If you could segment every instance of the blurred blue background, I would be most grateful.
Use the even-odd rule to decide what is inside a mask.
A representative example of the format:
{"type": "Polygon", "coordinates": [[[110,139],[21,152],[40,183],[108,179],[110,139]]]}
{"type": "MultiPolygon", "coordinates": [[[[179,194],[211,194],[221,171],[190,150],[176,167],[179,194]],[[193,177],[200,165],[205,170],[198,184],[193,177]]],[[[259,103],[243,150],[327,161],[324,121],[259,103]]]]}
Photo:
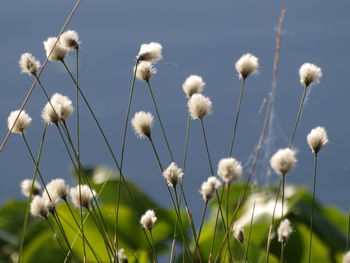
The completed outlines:
{"type": "MultiPolygon", "coordinates": [[[[156,41],[164,45],[163,58],[156,66],[158,72],[151,80],[165,126],[177,163],[182,163],[187,115],[186,100],[181,85],[189,74],[200,74],[206,82],[204,94],[213,100],[213,114],[205,119],[209,144],[215,169],[218,161],[228,153],[240,83],[233,64],[243,53],[251,52],[259,58],[261,67],[258,74],[247,80],[245,97],[243,102],[234,155],[247,168],[257,142],[271,85],[272,68],[279,12],[281,5],[280,1],[260,1],[256,0],[240,1],[179,1],[159,0],[139,1],[83,0],[69,27],[78,31],[82,42],[80,56],[80,84],[102,124],[119,158],[123,124],[131,81],[134,59],[142,43],[156,41]]],[[[326,1],[286,1],[287,12],[284,27],[273,119],[267,142],[253,177],[255,182],[261,184],[276,183],[279,177],[269,170],[268,160],[278,148],[287,147],[292,130],[302,92],[298,74],[299,67],[305,62],[315,63],[322,68],[323,76],[319,85],[313,86],[307,100],[295,140],[295,146],[298,150],[298,166],[288,177],[288,182],[310,188],[312,180],[313,157],[306,143],[306,136],[312,128],[320,125],[327,128],[330,142],[320,154],[317,193],[317,198],[325,203],[347,209],[350,203],[348,195],[350,166],[349,151],[350,146],[349,103],[350,70],[348,61],[350,53],[350,2],[342,0],[326,1]]],[[[18,59],[23,52],[30,52],[43,62],[45,54],[42,42],[50,36],[57,35],[75,1],[12,0],[2,1],[0,12],[1,51],[0,78],[1,95],[0,112],[0,132],[2,140],[7,131],[7,117],[10,111],[17,109],[31,86],[32,78],[19,72],[18,59]]],[[[124,170],[127,178],[136,182],[157,201],[163,206],[170,206],[169,198],[149,143],[136,137],[129,126],[124,170]]],[[[32,177],[33,166],[21,138],[14,134],[0,156],[0,172],[2,179],[0,195],[0,202],[20,195],[19,184],[22,179],[32,177]]],[[[202,207],[202,201],[198,191],[200,185],[210,174],[199,122],[193,121],[191,130],[185,188],[197,221],[202,207]]],[[[95,125],[86,109],[82,106],[81,126],[82,160],[84,165],[105,165],[115,168],[95,125]]],[[[65,150],[54,128],[49,128],[41,165],[41,169],[46,179],[62,177],[72,182],[70,172],[71,166],[65,150]]],[[[60,63],[50,62],[43,73],[42,81],[49,93],[59,92],[74,99],[74,86],[60,63]]],[[[43,128],[40,112],[46,102],[40,90],[36,88],[25,110],[34,118],[32,124],[27,131],[27,137],[33,149],[37,151],[43,128]]],[[[141,110],[154,111],[145,84],[137,80],[131,114],[141,110]]],[[[170,163],[158,123],[154,127],[153,135],[165,167],[170,163]]],[[[72,68],[75,62],[74,52],[66,60],[72,68]]],[[[68,123],[73,127],[75,118],[71,118],[68,123]]]]}

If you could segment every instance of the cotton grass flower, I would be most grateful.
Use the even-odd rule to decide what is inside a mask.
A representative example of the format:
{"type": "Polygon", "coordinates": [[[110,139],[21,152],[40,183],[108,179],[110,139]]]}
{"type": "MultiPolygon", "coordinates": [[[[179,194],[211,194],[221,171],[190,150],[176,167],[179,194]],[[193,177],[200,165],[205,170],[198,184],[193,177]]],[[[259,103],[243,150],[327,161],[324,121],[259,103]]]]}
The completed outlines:
{"type": "MultiPolygon", "coordinates": [[[[139,80],[144,80],[148,82],[153,75],[157,73],[157,71],[153,66],[151,62],[146,61],[142,61],[137,65],[136,76],[139,80]]],[[[134,69],[135,71],[135,66],[134,69]]]]}
{"type": "Polygon", "coordinates": [[[156,62],[162,59],[162,48],[163,48],[161,44],[156,42],[151,42],[149,43],[145,43],[141,45],[139,53],[136,60],[141,61],[156,62]]]}
{"type": "Polygon", "coordinates": [[[138,112],[136,112],[131,122],[136,134],[141,138],[144,137],[148,137],[148,139],[151,135],[151,130],[153,123],[153,119],[154,119],[151,113],[142,111],[138,112]]]}
{"type": "Polygon", "coordinates": [[[310,148],[313,152],[317,154],[319,150],[321,150],[328,142],[328,136],[326,131],[325,128],[321,127],[317,127],[313,129],[310,132],[307,136],[307,142],[310,148]]]}
{"type": "Polygon", "coordinates": [[[168,167],[163,173],[163,177],[165,178],[167,183],[169,187],[171,187],[175,188],[183,176],[184,175],[181,168],[178,167],[175,163],[176,162],[172,162],[168,167]]]}
{"type": "Polygon", "coordinates": [[[87,185],[79,185],[70,189],[70,193],[71,199],[73,203],[76,207],[83,207],[88,209],[93,199],[95,195],[96,197],[96,192],[93,190],[87,185]],[[81,194],[81,199],[80,197],[81,194]]]}
{"type": "Polygon", "coordinates": [[[207,181],[214,189],[218,189],[221,185],[221,182],[214,176],[212,176],[208,178],[207,181]]]}
{"type": "Polygon", "coordinates": [[[152,230],[156,221],[157,221],[157,217],[155,216],[155,212],[152,210],[147,210],[144,215],[142,215],[140,222],[140,223],[145,229],[152,230]]]}
{"type": "Polygon", "coordinates": [[[68,97],[58,93],[56,93],[51,97],[50,101],[45,106],[42,111],[41,116],[44,121],[44,122],[57,125],[57,124],[60,120],[65,122],[67,118],[73,113],[74,109],[72,105],[72,102],[68,97]]]}
{"type": "Polygon", "coordinates": [[[240,162],[233,158],[225,158],[221,160],[220,159],[218,166],[218,170],[217,172],[219,177],[221,177],[225,183],[230,184],[231,182],[240,178],[242,174],[242,166],[240,162]]]}
{"type": "Polygon", "coordinates": [[[212,103],[210,99],[206,97],[201,94],[194,94],[190,99],[187,104],[189,110],[190,116],[194,119],[203,119],[206,115],[211,114],[212,110],[212,103]]]}
{"type": "Polygon", "coordinates": [[[23,109],[20,113],[20,110],[15,110],[10,113],[8,118],[7,120],[8,124],[8,128],[10,131],[12,127],[12,133],[16,133],[20,134],[24,132],[24,131],[30,124],[32,120],[32,119],[23,109]]]}
{"type": "Polygon", "coordinates": [[[26,179],[22,181],[20,185],[21,191],[22,194],[27,197],[31,197],[30,196],[31,191],[33,196],[38,195],[40,192],[41,186],[35,179],[34,183],[33,188],[32,190],[32,179],[26,179]]]}
{"type": "Polygon", "coordinates": [[[25,73],[29,75],[36,75],[38,68],[41,66],[40,63],[32,54],[28,53],[23,53],[20,58],[19,62],[18,62],[22,73],[25,73]]]}
{"type": "Polygon", "coordinates": [[[322,72],[321,68],[311,63],[304,63],[300,68],[299,70],[300,82],[306,86],[307,88],[310,84],[314,83],[318,83],[320,78],[322,77],[322,72]]]}
{"type": "Polygon", "coordinates": [[[37,196],[34,197],[31,203],[30,210],[31,214],[34,216],[40,216],[44,218],[47,218],[48,213],[47,200],[42,197],[37,195],[37,196]]]}
{"type": "Polygon", "coordinates": [[[60,41],[59,40],[58,42],[56,37],[50,37],[45,41],[43,42],[46,53],[46,55],[50,61],[63,61],[63,60],[67,54],[68,50],[67,48],[62,45],[60,41]]]}
{"type": "Polygon", "coordinates": [[[185,93],[187,98],[189,99],[191,98],[193,94],[201,93],[202,92],[205,85],[205,83],[201,77],[197,75],[190,75],[185,81],[182,86],[183,90],[185,93]]]}
{"type": "Polygon", "coordinates": [[[293,229],[289,220],[288,219],[284,219],[280,224],[280,225],[277,231],[278,233],[278,241],[285,244],[290,236],[290,235],[293,231],[293,229]]]}
{"type": "Polygon", "coordinates": [[[343,257],[343,261],[341,262],[346,263],[350,263],[350,251],[348,251],[343,257]]]}
{"type": "Polygon", "coordinates": [[[236,62],[235,66],[237,73],[238,71],[239,76],[241,79],[245,79],[250,75],[256,73],[259,67],[259,65],[258,58],[255,56],[249,53],[245,53],[247,54],[242,55],[240,59],[236,62]]]}
{"type": "Polygon", "coordinates": [[[43,196],[45,199],[50,200],[53,202],[55,202],[59,199],[66,200],[67,197],[69,193],[69,187],[66,183],[64,179],[60,178],[56,178],[58,179],[53,179],[51,182],[46,185],[46,191],[44,191],[43,196]],[[49,197],[47,193],[47,192],[49,193],[49,197]]]}
{"type": "Polygon", "coordinates": [[[79,48],[80,44],[79,37],[77,32],[73,30],[69,30],[65,32],[60,36],[60,43],[63,44],[61,45],[67,49],[74,50],[80,49],[79,48]]]}
{"type": "Polygon", "coordinates": [[[207,179],[208,180],[203,182],[199,191],[199,192],[202,196],[203,200],[206,202],[211,199],[215,192],[221,185],[220,181],[216,178],[217,177],[212,176],[207,179]]]}
{"type": "Polygon", "coordinates": [[[245,237],[244,233],[244,229],[240,228],[236,228],[234,231],[234,235],[235,239],[242,243],[244,243],[245,237]]]}
{"type": "Polygon", "coordinates": [[[124,250],[122,247],[120,250],[119,248],[117,255],[119,263],[128,263],[128,260],[124,252],[124,250]]]}
{"type": "Polygon", "coordinates": [[[286,175],[288,172],[294,168],[297,161],[296,157],[295,156],[296,152],[293,150],[289,148],[285,148],[279,150],[271,157],[270,162],[271,167],[274,169],[276,173],[282,176],[286,175]]]}

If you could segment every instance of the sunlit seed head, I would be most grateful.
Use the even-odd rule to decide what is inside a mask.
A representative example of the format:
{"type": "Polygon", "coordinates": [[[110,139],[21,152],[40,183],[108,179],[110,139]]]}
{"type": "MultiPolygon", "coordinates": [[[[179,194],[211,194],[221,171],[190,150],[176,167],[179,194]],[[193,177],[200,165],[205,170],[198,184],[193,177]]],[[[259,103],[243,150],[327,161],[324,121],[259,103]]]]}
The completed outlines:
{"type": "Polygon", "coordinates": [[[25,73],[29,75],[34,75],[36,74],[39,67],[41,66],[40,63],[32,54],[28,53],[23,53],[20,58],[19,62],[18,62],[22,73],[25,73]]]}
{"type": "Polygon", "coordinates": [[[144,215],[143,214],[140,220],[140,223],[145,229],[152,230],[156,221],[157,221],[157,217],[155,216],[155,212],[152,210],[147,210],[144,215]]]}
{"type": "Polygon", "coordinates": [[[50,37],[45,41],[43,42],[46,53],[46,55],[50,61],[63,61],[63,60],[67,54],[68,50],[68,49],[63,46],[62,45],[57,39],[56,37],[50,37]]]}
{"type": "Polygon", "coordinates": [[[287,242],[290,235],[293,231],[293,229],[289,220],[288,219],[284,219],[280,224],[280,225],[277,231],[278,233],[278,241],[281,243],[285,243],[287,242]]]}
{"type": "Polygon", "coordinates": [[[218,170],[217,172],[219,177],[221,177],[225,183],[231,183],[231,182],[240,178],[242,174],[242,166],[240,162],[233,158],[225,158],[220,160],[218,166],[218,170]]]}
{"type": "MultiPolygon", "coordinates": [[[[148,82],[153,75],[157,73],[157,71],[153,66],[151,62],[146,61],[142,61],[137,65],[136,76],[139,80],[144,80],[148,82]]],[[[135,68],[134,69],[135,71],[135,68]]]]}
{"type": "Polygon", "coordinates": [[[138,112],[136,112],[131,122],[136,134],[141,138],[144,137],[150,137],[151,135],[151,130],[153,123],[153,119],[154,119],[151,113],[142,111],[138,112]]]}
{"type": "Polygon", "coordinates": [[[326,131],[325,128],[321,127],[317,127],[313,129],[310,132],[307,136],[307,142],[309,146],[314,153],[318,153],[328,142],[328,136],[326,131]]]}
{"type": "Polygon", "coordinates": [[[282,176],[286,175],[287,173],[295,167],[297,161],[296,156],[295,158],[296,152],[292,149],[288,148],[284,148],[279,150],[271,157],[270,162],[271,167],[275,170],[276,173],[282,176]]]}
{"type": "Polygon", "coordinates": [[[79,37],[77,32],[73,30],[68,30],[61,35],[60,40],[61,43],[63,47],[64,47],[67,49],[75,50],[79,49],[80,45],[79,37]]]}
{"type": "Polygon", "coordinates": [[[187,98],[189,99],[191,98],[193,94],[201,93],[202,92],[205,85],[205,83],[201,77],[197,75],[190,75],[185,81],[182,86],[183,90],[185,93],[187,98]]]}
{"type": "Polygon", "coordinates": [[[167,183],[169,187],[171,187],[175,188],[183,176],[183,174],[182,169],[178,167],[175,163],[176,162],[172,162],[163,173],[163,177],[165,178],[167,183]]]}
{"type": "Polygon", "coordinates": [[[299,70],[300,82],[306,86],[306,87],[313,83],[318,83],[320,79],[322,76],[322,72],[321,68],[311,63],[304,63],[300,68],[299,70]]]}
{"type": "Polygon", "coordinates": [[[66,199],[69,193],[69,187],[66,183],[64,179],[60,178],[56,178],[58,179],[54,179],[46,185],[46,191],[43,192],[43,197],[47,199],[48,200],[52,200],[50,201],[55,202],[59,199],[67,200],[66,199]],[[48,194],[49,192],[49,196],[48,194]]]}
{"type": "Polygon", "coordinates": [[[24,196],[29,197],[31,192],[33,196],[38,195],[40,192],[41,186],[35,179],[34,184],[31,183],[33,183],[32,179],[26,179],[22,181],[20,185],[21,191],[21,192],[24,196]],[[33,189],[32,187],[33,185],[33,189]]]}
{"type": "Polygon", "coordinates": [[[47,218],[48,212],[47,201],[42,197],[38,195],[36,195],[31,202],[30,211],[33,216],[41,216],[39,217],[47,218]]]}
{"type": "Polygon", "coordinates": [[[9,115],[8,119],[7,120],[8,124],[8,128],[10,131],[12,127],[12,133],[16,133],[20,134],[24,132],[24,131],[30,124],[32,120],[32,119],[23,109],[20,114],[20,110],[15,110],[17,111],[12,111],[9,115]],[[17,118],[17,122],[16,120],[17,118]]]}
{"type": "Polygon", "coordinates": [[[156,42],[152,42],[148,43],[145,43],[141,45],[139,53],[137,57],[138,61],[145,61],[152,62],[156,62],[162,59],[162,48],[163,48],[161,44],[156,42]]]}
{"type": "Polygon", "coordinates": [[[259,67],[259,62],[257,57],[249,53],[245,53],[247,54],[242,55],[235,65],[236,71],[238,72],[239,76],[241,79],[245,79],[250,75],[256,73],[259,67]]]}
{"type": "Polygon", "coordinates": [[[70,189],[70,196],[73,203],[73,204],[77,207],[89,208],[89,207],[93,200],[94,196],[96,196],[96,192],[93,190],[87,185],[79,185],[70,189]]]}
{"type": "Polygon", "coordinates": [[[212,110],[212,103],[210,99],[206,97],[201,94],[193,94],[191,98],[189,100],[187,104],[189,111],[189,113],[192,119],[203,119],[206,115],[211,114],[212,110]]]}

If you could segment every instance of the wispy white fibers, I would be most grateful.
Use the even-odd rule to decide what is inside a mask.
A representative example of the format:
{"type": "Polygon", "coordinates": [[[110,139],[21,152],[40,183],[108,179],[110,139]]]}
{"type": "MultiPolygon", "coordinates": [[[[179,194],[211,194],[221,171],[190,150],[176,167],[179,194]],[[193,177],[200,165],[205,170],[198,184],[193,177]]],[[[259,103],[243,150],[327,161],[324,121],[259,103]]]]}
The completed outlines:
{"type": "Polygon", "coordinates": [[[236,62],[235,66],[237,73],[238,71],[239,76],[241,79],[245,79],[250,75],[256,73],[259,67],[259,62],[257,57],[249,53],[245,53],[247,54],[242,55],[240,59],[236,62]]]}
{"type": "Polygon", "coordinates": [[[219,177],[221,177],[225,183],[231,183],[231,182],[240,178],[242,173],[242,166],[240,162],[233,158],[225,158],[220,160],[218,166],[218,170],[217,172],[219,177]]]}
{"type": "Polygon", "coordinates": [[[94,197],[95,195],[96,197],[96,192],[93,190],[87,185],[79,185],[70,189],[70,193],[71,199],[73,203],[76,207],[80,207],[89,208],[90,205],[94,197]]]}
{"type": "Polygon", "coordinates": [[[37,195],[37,196],[34,197],[31,203],[30,210],[31,214],[34,216],[40,216],[46,218],[47,218],[48,213],[47,200],[42,197],[37,195]]]}
{"type": "Polygon", "coordinates": [[[152,210],[147,210],[144,215],[143,214],[140,220],[140,223],[145,229],[152,230],[156,221],[157,221],[157,217],[155,216],[155,212],[152,210]]]}
{"type": "Polygon", "coordinates": [[[328,136],[326,131],[325,128],[321,127],[317,127],[313,129],[310,132],[307,136],[307,142],[310,148],[314,153],[318,153],[318,151],[322,149],[328,142],[328,136]]]}
{"type": "Polygon", "coordinates": [[[25,73],[29,75],[34,75],[36,74],[39,67],[41,66],[40,63],[32,54],[28,53],[23,53],[20,58],[19,62],[18,62],[22,73],[25,73]]]}
{"type": "Polygon", "coordinates": [[[21,191],[21,192],[24,196],[29,197],[32,190],[32,195],[38,195],[40,191],[41,187],[41,185],[36,181],[34,181],[33,190],[32,189],[32,179],[26,179],[22,181],[20,185],[21,191]]]}
{"type": "Polygon", "coordinates": [[[183,90],[185,93],[187,98],[189,99],[191,98],[193,94],[201,93],[202,92],[205,85],[205,83],[201,77],[197,75],[190,75],[185,81],[182,86],[183,90]]]}
{"type": "Polygon", "coordinates": [[[63,61],[63,60],[67,54],[68,50],[68,49],[61,44],[59,40],[58,42],[56,37],[50,37],[45,41],[43,42],[46,53],[46,55],[50,61],[63,61]]]}
{"type": "Polygon", "coordinates": [[[320,78],[322,77],[322,72],[321,68],[311,63],[304,63],[300,68],[299,70],[300,82],[306,86],[306,87],[313,83],[318,83],[320,78]]]}
{"type": "Polygon", "coordinates": [[[210,99],[206,97],[201,94],[194,94],[187,103],[190,115],[192,118],[193,119],[201,119],[205,117],[206,115],[211,114],[212,108],[212,103],[210,99]]]}
{"type": "MultiPolygon", "coordinates": [[[[142,61],[137,65],[136,76],[139,80],[144,80],[148,82],[153,75],[157,73],[157,70],[154,68],[152,63],[147,61],[142,61]]],[[[136,66],[135,66],[133,70],[134,71],[136,66]]]]}
{"type": "Polygon", "coordinates": [[[171,187],[175,188],[183,176],[183,174],[182,169],[178,167],[175,163],[176,162],[172,162],[168,167],[163,173],[163,177],[165,178],[167,183],[169,187],[171,187]]]}
{"type": "Polygon", "coordinates": [[[215,192],[221,185],[220,181],[215,177],[213,176],[206,179],[208,180],[203,182],[199,191],[202,196],[203,200],[206,202],[210,199],[211,199],[215,192]]]}
{"type": "Polygon", "coordinates": [[[58,179],[54,179],[46,185],[46,188],[47,192],[45,190],[42,196],[48,200],[51,199],[52,202],[56,202],[58,200],[56,199],[61,199],[66,200],[67,196],[69,193],[69,187],[66,183],[64,179],[60,178],[56,178],[58,179]],[[49,194],[49,196],[48,197],[47,191],[49,194]]]}
{"type": "Polygon", "coordinates": [[[60,43],[63,44],[61,45],[67,49],[74,50],[80,49],[79,48],[80,44],[79,37],[77,32],[73,30],[68,30],[62,34],[60,38],[60,43]]]}
{"type": "Polygon", "coordinates": [[[50,102],[47,103],[43,109],[41,115],[42,119],[47,123],[52,124],[57,124],[59,120],[66,121],[67,118],[73,113],[74,109],[72,105],[72,102],[68,97],[58,93],[56,93],[51,97],[50,102]]]}
{"type": "Polygon", "coordinates": [[[151,42],[149,43],[145,43],[141,45],[139,53],[137,57],[138,60],[141,61],[156,62],[162,59],[162,48],[163,48],[161,44],[156,42],[151,42]]]}
{"type": "Polygon", "coordinates": [[[151,113],[147,112],[141,111],[140,112],[136,112],[131,122],[136,134],[141,138],[144,137],[150,137],[151,133],[151,129],[153,124],[153,119],[154,119],[151,113]]]}
{"type": "Polygon", "coordinates": [[[288,172],[294,168],[297,161],[296,157],[295,156],[296,152],[293,150],[289,148],[285,148],[279,150],[271,157],[270,162],[271,167],[274,169],[276,173],[282,176],[286,175],[288,172]]]}
{"type": "Polygon", "coordinates": [[[8,124],[8,128],[10,131],[12,127],[12,133],[16,133],[21,134],[30,124],[32,120],[32,118],[23,110],[22,110],[20,114],[20,109],[15,111],[12,111],[9,115],[8,119],[7,120],[8,124]]]}
{"type": "Polygon", "coordinates": [[[284,219],[280,224],[280,225],[277,231],[278,233],[278,241],[281,243],[285,243],[287,242],[290,235],[293,231],[293,229],[289,220],[288,219],[284,219]]]}

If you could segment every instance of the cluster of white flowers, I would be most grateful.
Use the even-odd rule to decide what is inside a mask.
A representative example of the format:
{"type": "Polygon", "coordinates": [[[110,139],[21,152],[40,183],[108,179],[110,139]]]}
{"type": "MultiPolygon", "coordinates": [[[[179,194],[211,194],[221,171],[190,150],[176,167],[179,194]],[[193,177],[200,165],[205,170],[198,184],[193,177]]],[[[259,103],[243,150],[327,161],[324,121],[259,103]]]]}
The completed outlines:
{"type": "Polygon", "coordinates": [[[188,105],[189,112],[192,119],[203,119],[206,115],[211,114],[212,110],[212,103],[210,99],[209,98],[197,93],[198,94],[193,94],[189,100],[187,105],[188,105]]]}
{"type": "Polygon", "coordinates": [[[144,137],[150,137],[151,135],[151,130],[153,123],[154,118],[153,118],[152,114],[148,112],[140,111],[141,112],[136,112],[131,122],[136,134],[141,138],[144,137]]]}
{"type": "Polygon", "coordinates": [[[309,146],[314,153],[318,153],[328,142],[328,136],[326,131],[325,128],[321,127],[317,127],[313,129],[310,132],[307,136],[307,142],[309,146]]]}
{"type": "Polygon", "coordinates": [[[287,242],[290,235],[293,231],[293,229],[289,220],[288,219],[284,219],[280,224],[280,225],[277,231],[278,233],[278,241],[281,243],[285,243],[287,242]]]}
{"type": "Polygon", "coordinates": [[[165,178],[167,183],[169,187],[171,187],[175,188],[183,176],[184,175],[181,168],[178,167],[175,163],[176,162],[172,162],[168,167],[163,173],[163,177],[165,178]]]}
{"type": "Polygon", "coordinates": [[[207,181],[203,182],[199,191],[202,196],[203,200],[206,202],[211,199],[215,192],[221,185],[221,183],[216,177],[212,176],[207,179],[207,181]]]}
{"type": "Polygon", "coordinates": [[[49,124],[53,124],[57,125],[59,121],[66,121],[67,118],[73,113],[74,109],[72,105],[72,102],[68,97],[58,93],[56,93],[51,97],[50,102],[49,102],[45,105],[42,111],[41,116],[44,121],[45,122],[49,124]]]}
{"type": "Polygon", "coordinates": [[[19,111],[21,110],[16,110],[11,112],[7,120],[8,122],[8,129],[11,130],[12,128],[12,133],[16,133],[20,134],[24,132],[24,131],[30,124],[32,120],[32,118],[24,111],[26,110],[19,111]]]}
{"type": "Polygon", "coordinates": [[[245,53],[247,54],[242,55],[240,59],[236,62],[235,66],[236,70],[238,73],[240,78],[245,79],[250,75],[256,73],[259,67],[259,65],[258,58],[255,56],[249,53],[245,53]]]}
{"type": "Polygon", "coordinates": [[[242,174],[242,166],[240,162],[233,158],[224,158],[219,161],[217,175],[222,178],[225,183],[230,184],[231,182],[240,178],[242,174]]]}
{"type": "Polygon", "coordinates": [[[300,78],[300,82],[306,86],[307,88],[310,84],[314,83],[318,83],[320,78],[322,77],[322,72],[321,68],[320,68],[314,64],[310,63],[305,63],[300,67],[299,72],[300,78]]]}
{"type": "Polygon", "coordinates": [[[144,215],[143,214],[140,220],[140,223],[144,228],[148,230],[152,230],[156,221],[157,221],[157,217],[155,216],[155,212],[152,210],[147,210],[144,215]]]}
{"type": "Polygon", "coordinates": [[[285,148],[279,150],[271,157],[270,162],[271,167],[275,170],[276,173],[282,176],[286,175],[286,174],[294,168],[297,161],[295,154],[296,154],[295,150],[289,148],[285,148]]]}

